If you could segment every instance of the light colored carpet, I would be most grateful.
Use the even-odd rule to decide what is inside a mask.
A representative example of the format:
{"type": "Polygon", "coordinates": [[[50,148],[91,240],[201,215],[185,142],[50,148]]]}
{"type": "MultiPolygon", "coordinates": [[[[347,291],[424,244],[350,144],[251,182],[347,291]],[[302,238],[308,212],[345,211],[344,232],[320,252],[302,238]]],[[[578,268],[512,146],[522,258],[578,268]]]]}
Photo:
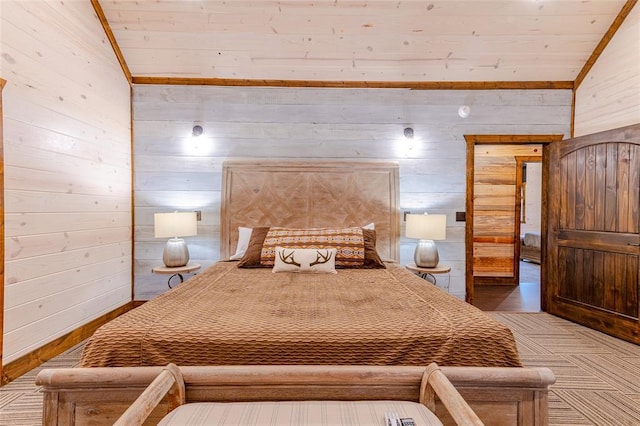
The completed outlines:
{"type": "Polygon", "coordinates": [[[43,399],[42,394],[39,389],[35,384],[35,377],[43,368],[64,368],[77,366],[84,344],[82,343],[70,349],[58,356],[46,362],[39,367],[34,369],[10,383],[0,388],[0,426],[18,426],[27,425],[32,426],[42,426],[42,409],[43,399]]]}
{"type": "MultiPolygon", "coordinates": [[[[634,345],[544,313],[516,313],[488,312],[493,317],[509,326],[516,337],[522,360],[526,366],[545,366],[551,368],[556,375],[557,383],[553,385],[550,397],[550,425],[589,425],[606,426],[611,425],[640,426],[640,346],[634,345]]],[[[79,345],[0,389],[0,426],[41,425],[42,395],[34,383],[35,376],[43,368],[73,367],[77,362],[83,345],[79,345]]]]}
{"type": "Polygon", "coordinates": [[[613,425],[636,426],[640,425],[640,346],[629,343],[545,313],[508,313],[488,312],[491,316],[509,326],[515,335],[522,360],[525,366],[542,366],[551,368],[557,379],[550,395],[549,425],[613,425]]]}

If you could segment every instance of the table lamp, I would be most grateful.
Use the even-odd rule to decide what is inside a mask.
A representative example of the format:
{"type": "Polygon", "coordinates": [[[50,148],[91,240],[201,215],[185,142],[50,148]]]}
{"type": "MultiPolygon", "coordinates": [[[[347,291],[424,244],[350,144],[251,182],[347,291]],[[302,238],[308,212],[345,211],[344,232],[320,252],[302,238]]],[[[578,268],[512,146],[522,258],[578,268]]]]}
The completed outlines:
{"type": "Polygon", "coordinates": [[[197,221],[196,212],[175,212],[171,213],[158,213],[154,214],[154,234],[156,238],[169,238],[163,252],[163,261],[166,267],[174,267],[185,266],[189,261],[189,252],[185,241],[181,237],[197,235],[197,221]]]}
{"type": "Polygon", "coordinates": [[[406,237],[419,239],[414,254],[414,258],[415,264],[419,267],[434,268],[438,265],[439,257],[437,249],[434,240],[444,240],[446,237],[446,215],[408,214],[406,218],[406,237]]]}

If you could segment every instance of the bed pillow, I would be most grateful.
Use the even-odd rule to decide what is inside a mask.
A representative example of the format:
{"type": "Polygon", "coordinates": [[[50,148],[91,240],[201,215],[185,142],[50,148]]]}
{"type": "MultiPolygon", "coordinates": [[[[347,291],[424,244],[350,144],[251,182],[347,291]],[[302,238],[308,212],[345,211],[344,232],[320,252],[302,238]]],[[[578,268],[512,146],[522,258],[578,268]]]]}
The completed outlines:
{"type": "Polygon", "coordinates": [[[252,228],[244,227],[238,227],[238,238],[236,252],[228,259],[233,260],[238,260],[242,258],[246,252],[249,244],[252,232],[252,228]]]}
{"type": "MultiPolygon", "coordinates": [[[[265,265],[261,263],[261,256],[263,244],[270,227],[260,227],[258,228],[253,228],[250,241],[246,252],[238,264],[239,268],[256,268],[271,267],[271,265],[265,265]]],[[[339,265],[336,261],[336,268],[373,269],[383,269],[387,267],[384,264],[376,250],[376,230],[362,228],[364,244],[364,263],[357,265],[345,266],[339,265]]]]}
{"type": "Polygon", "coordinates": [[[266,266],[273,266],[275,262],[275,250],[277,246],[289,248],[304,248],[319,249],[336,248],[335,265],[342,267],[362,266],[364,262],[364,239],[362,227],[330,228],[293,228],[271,227],[265,237],[262,248],[260,263],[266,266]]]}
{"type": "Polygon", "coordinates": [[[252,229],[250,240],[245,253],[240,260],[237,266],[241,268],[256,268],[267,267],[260,264],[260,260],[263,242],[270,228],[268,227],[256,227],[252,229]]]}
{"type": "MultiPolygon", "coordinates": [[[[246,227],[238,227],[238,236],[236,252],[229,258],[232,260],[238,260],[242,258],[246,251],[248,247],[251,237],[252,232],[252,228],[246,227]]],[[[371,222],[361,227],[364,230],[375,230],[375,223],[371,222]]],[[[374,247],[375,245],[375,233],[374,235],[374,247]]]]}
{"type": "Polygon", "coordinates": [[[290,249],[278,246],[276,249],[276,254],[274,266],[272,272],[290,272],[313,273],[337,273],[335,267],[335,260],[337,249],[333,248],[327,249],[290,249]]]}
{"type": "MultiPolygon", "coordinates": [[[[246,227],[238,227],[238,236],[236,252],[228,258],[231,260],[240,260],[244,255],[247,249],[251,238],[252,232],[252,228],[246,227]]],[[[361,228],[364,230],[375,230],[375,223],[370,223],[361,228]]],[[[375,247],[375,233],[374,235],[374,249],[375,247]]],[[[365,245],[366,243],[366,236],[365,238],[365,245]]],[[[365,255],[366,258],[366,252],[365,255]]]]}
{"type": "Polygon", "coordinates": [[[362,268],[367,269],[385,269],[386,267],[384,263],[377,252],[376,247],[376,230],[363,228],[364,243],[365,255],[365,259],[362,268]]]}

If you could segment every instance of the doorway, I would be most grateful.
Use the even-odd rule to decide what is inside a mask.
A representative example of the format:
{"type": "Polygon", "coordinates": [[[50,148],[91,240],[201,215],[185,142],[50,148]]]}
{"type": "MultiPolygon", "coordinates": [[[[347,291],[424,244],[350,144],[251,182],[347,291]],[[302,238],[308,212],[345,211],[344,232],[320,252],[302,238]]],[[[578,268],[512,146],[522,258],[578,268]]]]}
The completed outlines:
{"type": "Polygon", "coordinates": [[[474,304],[483,311],[541,312],[540,275],[541,236],[542,170],[542,156],[516,156],[516,181],[514,218],[516,242],[520,242],[514,248],[516,253],[514,265],[515,269],[516,285],[512,286],[496,285],[476,286],[474,304]]]}
{"type": "MultiPolygon", "coordinates": [[[[466,260],[466,302],[473,304],[476,285],[497,284],[512,287],[517,286],[519,269],[519,250],[520,240],[515,218],[516,212],[516,190],[517,168],[516,157],[540,157],[544,167],[543,147],[553,141],[562,140],[563,135],[464,135],[467,142],[467,177],[465,246],[466,260]]],[[[544,213],[547,205],[544,199],[541,203],[542,220],[541,224],[544,231],[544,213]]],[[[540,292],[544,294],[544,276],[541,277],[540,292]]]]}
{"type": "Polygon", "coordinates": [[[516,274],[523,311],[540,311],[541,302],[540,285],[540,269],[542,246],[542,157],[530,157],[516,156],[516,193],[515,232],[519,242],[516,246],[516,274]]]}

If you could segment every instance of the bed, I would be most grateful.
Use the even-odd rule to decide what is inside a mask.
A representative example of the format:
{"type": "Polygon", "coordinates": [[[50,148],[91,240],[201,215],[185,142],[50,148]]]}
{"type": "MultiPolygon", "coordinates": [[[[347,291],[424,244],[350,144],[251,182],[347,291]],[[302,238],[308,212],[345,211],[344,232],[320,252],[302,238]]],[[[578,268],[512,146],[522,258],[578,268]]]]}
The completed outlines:
{"type": "Polygon", "coordinates": [[[540,264],[541,259],[541,234],[538,232],[527,232],[521,236],[520,253],[520,259],[526,261],[540,264]]]}
{"type": "MultiPolygon", "coordinates": [[[[82,369],[51,376],[43,373],[37,381],[43,386],[45,398],[44,424],[111,424],[151,381],[161,367],[171,362],[180,366],[188,383],[187,401],[235,401],[297,399],[357,399],[365,395],[348,383],[339,389],[335,385],[336,374],[343,368],[357,369],[359,377],[373,379],[367,398],[395,399],[412,398],[418,385],[403,374],[420,370],[436,361],[480,417],[495,425],[543,425],[547,423],[548,387],[554,380],[550,371],[522,367],[511,330],[475,308],[457,299],[406,270],[398,262],[399,252],[398,164],[387,162],[228,161],[224,164],[220,224],[222,261],[173,289],[101,327],[85,345],[81,360],[82,369]],[[250,249],[236,261],[225,260],[236,256],[242,227],[251,229],[251,245],[260,228],[268,229],[267,235],[276,227],[307,230],[319,227],[349,227],[356,235],[361,228],[367,256],[371,255],[371,237],[383,268],[344,267],[325,273],[273,273],[274,267],[238,268],[250,249]],[[380,382],[371,372],[390,368],[400,381],[380,382]],[[315,377],[320,385],[295,387],[306,379],[293,378],[294,371],[315,377]],[[266,385],[265,379],[277,375],[283,382],[276,389],[266,385]],[[209,371],[224,375],[224,385],[218,390],[209,371]]],[[[277,254],[289,249],[276,247],[277,254]]]]}
{"type": "Polygon", "coordinates": [[[103,367],[164,365],[171,362],[181,365],[314,364],[405,365],[426,365],[431,362],[451,366],[521,366],[511,331],[472,306],[461,301],[407,271],[397,263],[386,263],[386,269],[340,269],[337,274],[274,273],[267,268],[239,269],[235,262],[220,262],[176,288],[101,327],[85,345],[81,361],[82,367],[103,367]]]}
{"type": "MultiPolygon", "coordinates": [[[[397,264],[399,235],[398,210],[398,164],[388,162],[279,162],[229,161],[223,167],[223,201],[221,217],[221,250],[223,258],[229,258],[238,245],[239,227],[251,227],[254,237],[260,229],[272,232],[276,225],[289,227],[280,229],[307,230],[327,226],[353,233],[342,237],[347,245],[362,235],[363,241],[374,245],[373,255],[379,255],[376,269],[355,268],[350,264],[334,273],[273,273],[273,267],[239,268],[238,262],[222,261],[170,291],[103,326],[86,343],[81,360],[82,367],[144,366],[174,363],[181,366],[201,365],[296,364],[425,365],[434,362],[444,366],[521,366],[514,340],[509,329],[471,306],[441,291],[397,264]]],[[[348,262],[357,248],[344,247],[345,259],[335,256],[348,262]]],[[[258,254],[267,245],[268,237],[257,242],[258,254]]],[[[368,259],[372,249],[363,242],[363,256],[368,259]]],[[[292,242],[286,235],[280,242],[292,242]]]]}

